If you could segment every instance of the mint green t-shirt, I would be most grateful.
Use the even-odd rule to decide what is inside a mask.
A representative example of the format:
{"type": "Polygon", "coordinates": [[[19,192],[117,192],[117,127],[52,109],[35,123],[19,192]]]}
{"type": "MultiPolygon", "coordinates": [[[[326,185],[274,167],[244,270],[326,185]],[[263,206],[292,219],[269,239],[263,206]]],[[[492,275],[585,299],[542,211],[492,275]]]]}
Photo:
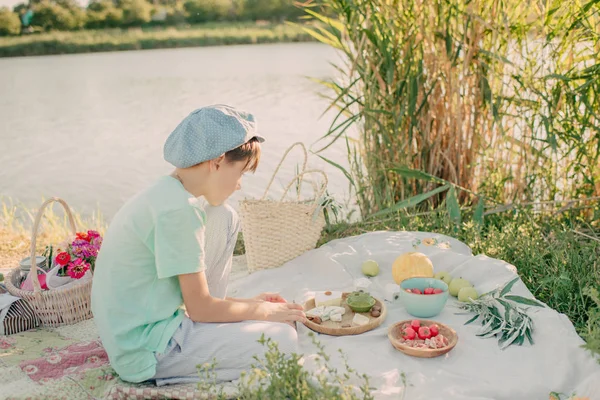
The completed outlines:
{"type": "Polygon", "coordinates": [[[155,352],[163,352],[184,317],[183,300],[177,275],[198,272],[204,270],[204,229],[206,217],[201,201],[187,192],[179,181],[169,176],[164,176],[150,187],[128,201],[114,216],[105,235],[96,263],[92,287],[92,311],[99,334],[112,366],[122,379],[131,382],[140,382],[150,379],[155,375],[156,365],[155,352]]]}

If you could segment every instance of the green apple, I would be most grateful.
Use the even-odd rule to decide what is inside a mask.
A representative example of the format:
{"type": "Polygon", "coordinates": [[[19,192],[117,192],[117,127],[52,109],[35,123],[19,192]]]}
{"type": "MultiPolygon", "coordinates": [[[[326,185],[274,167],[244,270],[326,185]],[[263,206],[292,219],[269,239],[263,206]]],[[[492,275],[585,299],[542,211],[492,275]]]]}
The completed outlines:
{"type": "Polygon", "coordinates": [[[461,288],[466,287],[470,287],[474,286],[467,280],[462,278],[453,278],[449,285],[449,292],[451,296],[457,297],[459,292],[461,288]]]}
{"type": "Polygon", "coordinates": [[[367,276],[372,277],[378,275],[379,271],[379,267],[377,262],[373,260],[366,260],[362,265],[362,273],[367,276]]]}
{"type": "Polygon", "coordinates": [[[435,279],[438,279],[444,281],[445,283],[449,285],[451,283],[452,279],[452,277],[448,272],[444,271],[439,271],[441,272],[437,272],[434,276],[435,279]]]}
{"type": "Polygon", "coordinates": [[[462,302],[470,302],[471,299],[476,300],[479,296],[475,288],[473,287],[464,287],[459,290],[458,295],[458,300],[462,302]]]}

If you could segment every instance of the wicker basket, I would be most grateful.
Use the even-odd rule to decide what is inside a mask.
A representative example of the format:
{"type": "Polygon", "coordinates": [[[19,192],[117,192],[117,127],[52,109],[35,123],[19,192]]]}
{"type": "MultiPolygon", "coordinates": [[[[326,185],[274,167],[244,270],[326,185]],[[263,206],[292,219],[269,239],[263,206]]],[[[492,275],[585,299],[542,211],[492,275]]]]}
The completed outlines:
{"type": "Polygon", "coordinates": [[[306,170],[307,153],[303,143],[295,143],[285,152],[270,181],[261,199],[246,199],[239,202],[239,209],[242,225],[248,268],[250,272],[277,267],[309,250],[314,249],[323,229],[325,222],[322,210],[318,209],[320,199],[327,187],[327,176],[322,170],[306,170]],[[304,152],[304,163],[300,173],[295,176],[287,186],[279,201],[269,200],[266,197],[277,173],[290,150],[296,146],[301,146],[304,152]],[[324,179],[323,184],[320,189],[315,188],[315,200],[300,201],[300,189],[305,176],[314,173],[322,175],[324,179]],[[299,180],[298,196],[296,201],[284,201],[285,197],[296,180],[299,180]]]}
{"type": "MultiPolygon", "coordinates": [[[[48,290],[41,290],[37,272],[37,266],[33,263],[29,272],[35,291],[26,291],[19,288],[20,269],[15,267],[8,275],[6,284],[7,289],[12,295],[22,298],[30,304],[42,324],[47,327],[53,327],[72,324],[91,318],[91,294],[92,280],[74,284],[67,287],[48,290]]],[[[31,242],[31,260],[35,259],[37,233],[45,208],[53,202],[58,202],[64,207],[73,235],[77,235],[73,216],[66,202],[58,198],[52,198],[43,203],[36,216],[33,227],[31,242]]]]}

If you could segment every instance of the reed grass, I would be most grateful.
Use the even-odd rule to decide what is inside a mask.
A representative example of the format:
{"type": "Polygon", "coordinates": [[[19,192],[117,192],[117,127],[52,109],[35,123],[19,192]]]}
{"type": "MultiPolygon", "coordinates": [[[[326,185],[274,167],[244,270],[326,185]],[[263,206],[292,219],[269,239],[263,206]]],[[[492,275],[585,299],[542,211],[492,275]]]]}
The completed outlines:
{"type": "Polygon", "coordinates": [[[571,1],[550,0],[543,4],[513,0],[323,0],[310,3],[306,9],[309,17],[326,25],[306,30],[318,40],[339,50],[343,58],[336,64],[337,76],[322,83],[337,117],[322,140],[322,150],[340,140],[347,144],[350,168],[343,171],[351,181],[363,216],[405,206],[404,200],[418,196],[410,205],[429,199],[435,207],[449,194],[463,205],[485,198],[485,204],[566,199],[600,195],[600,29],[599,0],[571,1]]]}

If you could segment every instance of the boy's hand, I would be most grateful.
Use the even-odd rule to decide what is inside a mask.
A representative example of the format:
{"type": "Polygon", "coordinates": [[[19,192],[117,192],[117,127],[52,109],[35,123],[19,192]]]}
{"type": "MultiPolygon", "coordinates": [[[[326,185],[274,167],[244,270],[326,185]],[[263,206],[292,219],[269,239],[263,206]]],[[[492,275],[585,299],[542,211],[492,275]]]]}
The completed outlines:
{"type": "Polygon", "coordinates": [[[287,302],[283,297],[279,295],[279,293],[266,292],[258,295],[259,296],[254,297],[255,300],[259,300],[274,303],[287,303],[287,302]]]}

